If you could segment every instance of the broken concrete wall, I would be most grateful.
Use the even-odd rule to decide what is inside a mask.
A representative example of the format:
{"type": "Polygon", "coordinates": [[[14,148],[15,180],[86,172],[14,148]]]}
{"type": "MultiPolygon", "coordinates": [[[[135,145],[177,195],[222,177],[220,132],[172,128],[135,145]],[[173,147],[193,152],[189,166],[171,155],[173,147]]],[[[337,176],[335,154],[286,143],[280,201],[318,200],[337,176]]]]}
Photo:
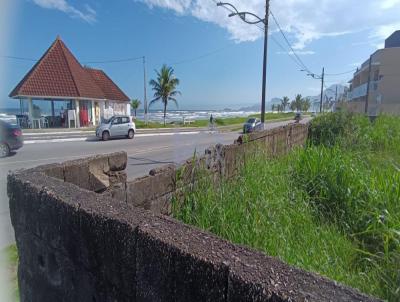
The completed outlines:
{"type": "MultiPolygon", "coordinates": [[[[322,277],[285,264],[277,259],[249,249],[232,244],[209,233],[181,223],[173,219],[137,207],[132,204],[90,191],[80,186],[64,181],[59,170],[53,168],[54,176],[42,167],[8,175],[8,189],[11,217],[20,259],[18,274],[21,302],[80,301],[96,302],[115,301],[314,301],[379,301],[322,277]]],[[[73,162],[69,162],[65,167],[75,166],[73,162]]],[[[76,164],[83,164],[79,159],[76,164]]]]}

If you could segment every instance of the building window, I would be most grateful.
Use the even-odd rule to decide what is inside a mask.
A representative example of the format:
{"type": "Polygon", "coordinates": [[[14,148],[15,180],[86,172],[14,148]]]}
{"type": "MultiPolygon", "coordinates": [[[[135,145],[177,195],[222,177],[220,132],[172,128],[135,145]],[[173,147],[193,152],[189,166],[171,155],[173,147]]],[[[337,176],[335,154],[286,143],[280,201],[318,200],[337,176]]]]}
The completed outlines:
{"type": "Polygon", "coordinates": [[[374,81],[378,81],[379,79],[379,70],[375,70],[374,73],[374,81]]]}

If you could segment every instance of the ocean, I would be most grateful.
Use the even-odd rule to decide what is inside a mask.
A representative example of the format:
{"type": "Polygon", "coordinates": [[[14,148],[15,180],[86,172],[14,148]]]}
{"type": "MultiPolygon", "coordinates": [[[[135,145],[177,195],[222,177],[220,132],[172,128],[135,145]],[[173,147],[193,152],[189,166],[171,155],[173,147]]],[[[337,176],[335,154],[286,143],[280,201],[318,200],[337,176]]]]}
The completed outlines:
{"type": "MultiPolygon", "coordinates": [[[[184,120],[209,120],[211,113],[214,118],[244,117],[254,114],[259,113],[254,111],[240,110],[171,110],[167,112],[167,118],[166,116],[167,123],[172,122],[181,122],[184,120]]],[[[15,115],[19,113],[19,109],[5,108],[7,109],[0,109],[0,119],[12,123],[16,123],[16,119],[15,115]]],[[[151,110],[148,115],[149,121],[163,123],[163,110],[151,110]]],[[[144,113],[142,110],[137,112],[137,118],[140,120],[144,120],[144,113]]]]}

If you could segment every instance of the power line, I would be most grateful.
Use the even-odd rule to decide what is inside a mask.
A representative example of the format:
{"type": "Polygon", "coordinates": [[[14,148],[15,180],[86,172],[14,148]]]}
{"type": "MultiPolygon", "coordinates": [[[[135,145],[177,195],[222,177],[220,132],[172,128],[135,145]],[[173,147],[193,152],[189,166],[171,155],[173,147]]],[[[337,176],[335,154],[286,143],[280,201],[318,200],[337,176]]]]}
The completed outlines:
{"type": "Polygon", "coordinates": [[[32,61],[34,62],[38,61],[36,59],[28,58],[14,56],[10,56],[4,55],[5,56],[0,56],[2,58],[11,59],[25,61],[32,61]]]}
{"type": "Polygon", "coordinates": [[[297,59],[302,66],[303,66],[304,70],[311,74],[314,72],[311,72],[309,68],[308,68],[297,54],[293,48],[291,44],[286,36],[283,31],[280,25],[272,11],[270,11],[270,15],[272,16],[274,21],[283,37],[286,42],[291,50],[293,54],[297,59]]]}
{"type": "Polygon", "coordinates": [[[357,69],[353,69],[351,70],[339,73],[331,74],[326,74],[326,76],[338,76],[347,74],[355,72],[357,69]]]}
{"type": "MultiPolygon", "coordinates": [[[[141,57],[126,58],[122,59],[116,59],[100,61],[85,61],[81,63],[83,64],[98,64],[117,63],[126,62],[135,61],[139,60],[143,58],[143,56],[139,56],[141,57]]],[[[7,56],[0,56],[0,57],[8,59],[11,59],[25,61],[30,61],[37,62],[38,60],[39,59],[28,58],[24,57],[10,56],[5,55],[7,56]]]]}
{"type": "Polygon", "coordinates": [[[228,48],[232,47],[232,45],[231,44],[226,46],[215,50],[204,54],[190,59],[187,59],[170,64],[173,65],[177,65],[194,62],[195,61],[205,58],[220,52],[228,48]]]}
{"type": "Polygon", "coordinates": [[[104,64],[115,63],[128,62],[135,61],[143,59],[143,56],[138,57],[129,58],[121,59],[106,60],[102,61],[87,61],[81,63],[83,64],[104,64]]]}

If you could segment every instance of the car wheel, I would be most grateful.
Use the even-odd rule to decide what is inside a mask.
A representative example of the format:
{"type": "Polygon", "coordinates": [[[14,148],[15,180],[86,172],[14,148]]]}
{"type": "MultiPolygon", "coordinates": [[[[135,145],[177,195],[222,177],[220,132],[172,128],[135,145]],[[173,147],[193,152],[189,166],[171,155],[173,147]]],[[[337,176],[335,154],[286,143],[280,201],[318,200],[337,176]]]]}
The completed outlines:
{"type": "Polygon", "coordinates": [[[108,131],[104,131],[102,134],[102,140],[105,141],[109,140],[110,136],[109,132],[108,131]]]}
{"type": "Polygon", "coordinates": [[[0,158],[6,157],[9,156],[10,152],[10,149],[8,145],[4,143],[1,143],[0,146],[0,158]]]}
{"type": "Polygon", "coordinates": [[[131,128],[131,130],[129,130],[128,134],[128,138],[131,139],[135,138],[134,137],[134,132],[131,128]]]}

